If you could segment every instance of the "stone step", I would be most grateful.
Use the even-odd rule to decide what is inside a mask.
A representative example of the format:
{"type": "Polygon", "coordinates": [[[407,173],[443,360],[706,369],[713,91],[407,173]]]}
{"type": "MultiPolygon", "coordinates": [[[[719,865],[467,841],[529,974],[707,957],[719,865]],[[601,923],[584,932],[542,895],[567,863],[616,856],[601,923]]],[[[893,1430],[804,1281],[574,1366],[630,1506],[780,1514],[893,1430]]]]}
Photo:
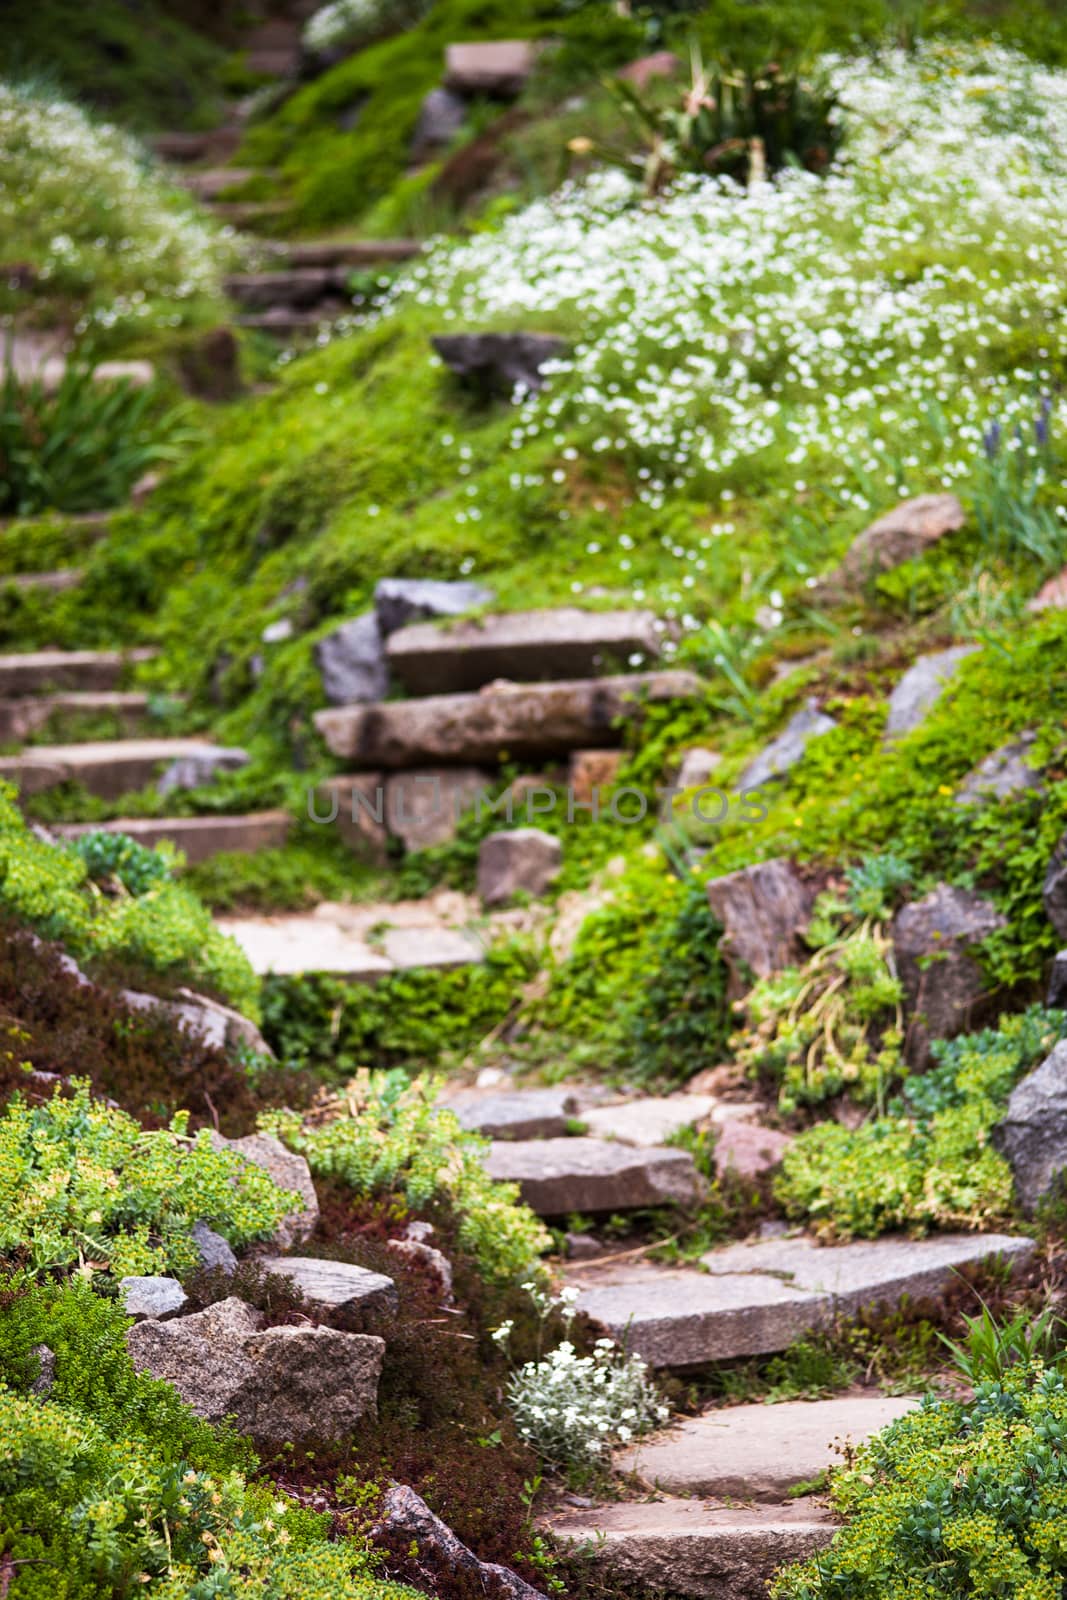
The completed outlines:
{"type": "Polygon", "coordinates": [[[293,975],[321,972],[351,981],[370,982],[397,972],[420,969],[447,969],[480,963],[484,957],[484,943],[467,927],[437,910],[433,901],[359,905],[321,903],[311,914],[254,918],[220,918],[216,925],[241,945],[257,974],[293,975]]]}
{"type": "Polygon", "coordinates": [[[797,1486],[810,1485],[829,1469],[843,1464],[843,1448],[856,1447],[919,1404],[916,1398],[869,1393],[822,1400],[720,1407],[686,1419],[615,1455],[615,1468],[675,1495],[774,1502],[786,1500],[797,1486]]]}
{"type": "Polygon", "coordinates": [[[287,270],[229,275],[224,281],[226,292],[242,305],[252,309],[283,306],[299,309],[313,308],[331,296],[344,296],[346,292],[346,273],[329,268],[294,268],[287,270]]]}
{"type": "Polygon", "coordinates": [[[639,713],[642,700],[659,703],[697,700],[705,690],[702,681],[691,672],[673,670],[523,686],[507,686],[476,694],[438,695],[421,699],[332,707],[316,712],[314,721],[332,753],[365,768],[401,768],[439,761],[455,763],[496,762],[503,758],[522,760],[587,748],[618,745],[622,739],[621,721],[639,713]]]}
{"type": "Polygon", "coordinates": [[[268,334],[276,338],[286,340],[313,340],[322,328],[347,308],[340,305],[329,311],[324,308],[317,311],[297,311],[285,306],[275,306],[262,313],[243,316],[237,319],[238,326],[249,330],[268,334]]]}
{"type": "Polygon", "coordinates": [[[176,174],[176,181],[179,186],[187,190],[200,200],[211,201],[217,200],[229,190],[243,185],[257,178],[277,178],[277,173],[261,168],[221,167],[184,172],[176,174]]]}
{"type": "Polygon", "coordinates": [[[226,201],[208,198],[204,203],[209,206],[212,214],[218,221],[237,227],[249,227],[287,214],[290,209],[289,203],[283,200],[261,201],[226,201]]]}
{"type": "Polygon", "coordinates": [[[289,47],[262,47],[246,51],[244,58],[248,70],[260,76],[282,78],[293,77],[300,67],[300,50],[289,47]]]}
{"type": "Polygon", "coordinates": [[[570,1123],[579,1115],[580,1101],[572,1090],[564,1086],[558,1088],[444,1089],[438,1102],[452,1110],[463,1127],[492,1139],[533,1140],[566,1136],[570,1123]]]}
{"type": "Polygon", "coordinates": [[[0,577],[0,587],[7,586],[23,592],[39,591],[49,593],[58,593],[68,591],[78,587],[82,581],[83,574],[80,568],[64,568],[51,571],[18,574],[0,577]]]}
{"type": "Polygon", "coordinates": [[[285,844],[291,825],[290,815],[281,809],[261,813],[168,818],[141,818],[119,819],[98,824],[88,823],[54,825],[50,831],[61,837],[72,838],[96,831],[123,833],[150,849],[165,841],[181,851],[189,865],[195,865],[218,854],[231,852],[250,853],[265,849],[278,848],[285,844]]]}
{"type": "Polygon", "coordinates": [[[68,651],[52,650],[0,655],[0,696],[10,697],[52,693],[58,691],[102,692],[117,689],[132,667],[154,659],[157,652],[149,647],[127,651],[68,651]]]}
{"type": "Polygon", "coordinates": [[[591,1559],[611,1573],[614,1583],[608,1592],[661,1594],[695,1600],[766,1600],[769,1581],[779,1566],[806,1559],[827,1546],[839,1525],[827,1509],[809,1497],[779,1507],[734,1507],[696,1499],[611,1504],[580,1510],[567,1510],[539,1521],[539,1528],[565,1543],[590,1547],[591,1559]]]}
{"type": "Polygon", "coordinates": [[[104,799],[116,799],[151,782],[162,766],[186,756],[199,756],[217,748],[202,738],[143,738],[135,739],[33,747],[16,756],[0,759],[0,777],[15,784],[24,796],[40,793],[68,782],[80,783],[89,793],[104,799]]]}
{"type": "Polygon", "coordinates": [[[590,677],[615,669],[650,665],[661,651],[656,617],[646,611],[591,612],[569,607],[481,617],[442,626],[431,622],[415,623],[392,633],[387,642],[388,669],[409,694],[422,695],[473,691],[498,679],[525,681],[590,677]]]}
{"type": "Polygon", "coordinates": [[[637,1149],[585,1137],[567,1137],[519,1141],[498,1141],[492,1145],[485,1159],[486,1171],[496,1180],[519,1183],[523,1200],[541,1217],[561,1217],[573,1213],[603,1214],[662,1206],[696,1206],[707,1190],[688,1151],[663,1147],[637,1149]]]}
{"type": "Polygon", "coordinates": [[[668,1097],[650,1097],[591,1108],[581,1112],[580,1118],[591,1136],[641,1148],[661,1145],[670,1137],[711,1117],[718,1103],[712,1096],[697,1094],[681,1094],[668,1097]]]}
{"type": "Polygon", "coordinates": [[[397,263],[412,259],[422,252],[420,241],[407,239],[384,239],[328,240],[273,242],[269,248],[285,259],[293,268],[343,268],[348,269],[397,263]]]}
{"type": "Polygon", "coordinates": [[[941,1234],[921,1240],[892,1237],[821,1248],[803,1236],[721,1247],[701,1257],[702,1271],[629,1259],[613,1266],[609,1256],[568,1268],[568,1279],[580,1292],[579,1307],[652,1365],[676,1368],[779,1352],[811,1331],[829,1326],[837,1315],[852,1316],[869,1306],[896,1307],[906,1298],[915,1301],[937,1296],[959,1271],[1001,1255],[1013,1269],[1034,1254],[1033,1240],[1013,1236],[941,1234]]]}
{"type": "Polygon", "coordinates": [[[161,160],[179,164],[210,160],[217,163],[226,161],[238,148],[242,137],[242,128],[234,122],[202,133],[183,130],[161,132],[149,138],[148,143],[154,154],[161,160]]]}
{"type": "Polygon", "coordinates": [[[45,695],[0,698],[0,741],[25,741],[54,721],[61,724],[67,719],[109,717],[120,723],[124,733],[134,735],[143,725],[148,713],[149,696],[143,692],[126,691],[71,691],[45,695]]]}

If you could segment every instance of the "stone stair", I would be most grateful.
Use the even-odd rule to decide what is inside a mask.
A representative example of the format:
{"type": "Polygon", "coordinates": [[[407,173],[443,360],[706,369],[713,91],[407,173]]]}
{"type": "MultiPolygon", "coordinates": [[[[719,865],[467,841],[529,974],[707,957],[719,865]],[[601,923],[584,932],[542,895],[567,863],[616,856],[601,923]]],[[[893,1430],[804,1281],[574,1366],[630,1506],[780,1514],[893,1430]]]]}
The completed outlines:
{"type": "Polygon", "coordinates": [[[188,737],[162,738],[147,737],[138,739],[32,746],[15,756],[0,758],[0,777],[15,784],[22,794],[37,794],[69,782],[81,784],[91,795],[112,800],[143,787],[157,777],[161,768],[184,757],[201,757],[221,750],[202,738],[188,737]]]}
{"type": "Polygon", "coordinates": [[[150,849],[166,841],[183,853],[189,865],[196,865],[218,854],[231,852],[252,853],[262,849],[279,848],[285,844],[293,821],[284,809],[238,815],[221,814],[172,818],[136,818],[118,819],[102,823],[54,824],[50,831],[60,837],[73,838],[91,832],[122,832],[150,849]]]}
{"type": "Polygon", "coordinates": [[[26,741],[47,727],[62,727],[89,718],[108,718],[121,726],[124,736],[143,732],[149,709],[149,696],[141,691],[73,691],[0,699],[0,742],[26,741]]]}

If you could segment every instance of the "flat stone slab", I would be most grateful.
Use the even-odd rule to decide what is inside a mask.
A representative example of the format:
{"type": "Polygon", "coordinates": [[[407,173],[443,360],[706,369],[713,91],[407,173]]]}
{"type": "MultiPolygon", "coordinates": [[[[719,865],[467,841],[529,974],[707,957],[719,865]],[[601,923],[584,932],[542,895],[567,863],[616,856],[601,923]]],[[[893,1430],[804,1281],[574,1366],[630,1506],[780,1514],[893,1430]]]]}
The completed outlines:
{"type": "Polygon", "coordinates": [[[295,267],[289,270],[229,275],[224,282],[226,293],[240,304],[253,308],[285,304],[297,308],[314,307],[326,296],[346,293],[346,274],[324,267],[295,267]]]}
{"type": "Polygon", "coordinates": [[[940,652],[919,657],[898,682],[889,699],[885,736],[886,742],[903,737],[921,726],[966,658],[981,647],[974,645],[960,645],[940,652]]]}
{"type": "Polygon", "coordinates": [[[1016,739],[999,748],[983,759],[966,778],[957,793],[956,804],[963,806],[972,806],[988,801],[997,801],[1015,798],[1028,791],[1042,788],[1042,773],[1031,766],[1028,759],[1037,736],[1036,730],[1026,730],[1016,739]]]}
{"type": "Polygon", "coordinates": [[[630,656],[638,654],[643,666],[657,657],[661,648],[654,615],[646,611],[592,612],[571,607],[482,617],[443,627],[421,622],[398,630],[388,640],[387,657],[391,673],[409,693],[421,695],[473,691],[500,678],[522,681],[580,678],[631,665],[630,656]]]}
{"type": "Polygon", "coordinates": [[[396,1285],[390,1277],[352,1264],[316,1258],[292,1256],[269,1256],[260,1258],[259,1263],[266,1272],[290,1278],[304,1298],[320,1306],[335,1310],[363,1309],[368,1310],[395,1309],[398,1302],[396,1285]]]}
{"type": "Polygon", "coordinates": [[[123,732],[135,734],[147,716],[148,696],[143,692],[105,691],[73,691],[0,699],[0,739],[24,741],[45,728],[50,721],[78,717],[113,717],[121,724],[123,732]]]}
{"type": "Polygon", "coordinates": [[[218,919],[217,926],[241,945],[257,974],[293,975],[305,972],[326,972],[355,981],[372,981],[394,972],[422,968],[448,968],[474,964],[484,960],[484,944],[474,933],[435,914],[430,905],[416,902],[357,906],[323,903],[312,914],[255,918],[218,919]]]}
{"type": "Polygon", "coordinates": [[[585,1110],[579,1116],[591,1136],[641,1148],[661,1145],[672,1135],[709,1117],[717,1102],[709,1095],[686,1095],[660,1098],[653,1097],[585,1110]]]}
{"type": "Polygon", "coordinates": [[[62,690],[99,692],[118,688],[131,667],[155,658],[156,650],[146,648],[127,651],[74,651],[46,650],[24,653],[0,655],[0,697],[40,694],[62,690]]]}
{"type": "Polygon", "coordinates": [[[101,798],[116,799],[126,793],[142,788],[155,778],[161,765],[186,757],[195,757],[219,748],[202,739],[182,738],[145,738],[60,745],[41,745],[0,761],[0,777],[9,780],[26,793],[37,793],[65,782],[79,783],[90,793],[101,798]]]}
{"type": "Polygon", "coordinates": [[[562,1216],[572,1212],[604,1213],[668,1205],[693,1205],[702,1198],[706,1186],[687,1151],[662,1148],[639,1150],[590,1138],[577,1137],[515,1142],[500,1141],[492,1146],[485,1161],[486,1170],[493,1179],[519,1183],[523,1200],[542,1217],[562,1216]]]}
{"type": "Polygon", "coordinates": [[[833,719],[821,711],[816,700],[812,699],[792,717],[780,734],[766,745],[746,768],[738,780],[738,789],[742,792],[758,789],[778,778],[785,776],[802,758],[811,740],[833,730],[837,725],[833,719]]]}
{"type": "Polygon", "coordinates": [[[294,267],[354,267],[409,260],[420,254],[423,248],[421,241],[405,239],[362,239],[358,240],[282,241],[276,248],[294,267]]]}
{"type": "Polygon", "coordinates": [[[439,1103],[454,1112],[463,1127],[492,1139],[505,1140],[550,1139],[567,1135],[569,1123],[578,1115],[579,1101],[572,1091],[562,1088],[496,1090],[473,1089],[446,1091],[439,1103]]]}
{"type": "Polygon", "coordinates": [[[445,54],[445,86],[461,95],[490,95],[508,98],[517,95],[523,87],[536,61],[536,44],[529,39],[461,42],[447,44],[445,54]]]}
{"type": "Polygon", "coordinates": [[[938,1294],[957,1269],[1003,1254],[1013,1265],[1027,1259],[1035,1249],[1031,1239],[994,1235],[936,1235],[920,1241],[892,1238],[822,1248],[805,1238],[784,1238],[729,1246],[708,1253],[700,1261],[705,1271],[659,1266],[636,1259],[612,1265],[610,1257],[568,1269],[568,1281],[580,1290],[579,1309],[604,1325],[614,1337],[655,1366],[681,1367],[781,1351],[808,1332],[829,1326],[836,1315],[853,1315],[869,1305],[889,1306],[938,1294]]]}
{"type": "Polygon", "coordinates": [[[810,1483],[829,1468],[842,1465],[841,1444],[858,1445],[919,1404],[916,1398],[873,1394],[821,1400],[725,1407],[688,1418],[615,1456],[615,1466],[624,1473],[634,1473],[663,1490],[676,1494],[774,1502],[786,1499],[792,1488],[810,1483]]]}
{"type": "Polygon", "coordinates": [[[179,1314],[188,1303],[188,1299],[178,1280],[168,1276],[128,1276],[119,1280],[119,1293],[126,1314],[139,1321],[148,1318],[161,1320],[179,1314]]]}
{"type": "Polygon", "coordinates": [[[588,747],[618,745],[622,739],[621,721],[639,714],[641,702],[664,703],[699,699],[705,686],[690,672],[674,670],[532,685],[506,685],[478,694],[440,695],[414,700],[326,708],[315,714],[314,721],[332,753],[365,768],[423,766],[428,762],[478,763],[552,755],[588,747]]]}
{"type": "Polygon", "coordinates": [[[826,1509],[809,1498],[776,1507],[733,1507],[700,1500],[672,1500],[619,1503],[566,1512],[542,1520],[539,1527],[565,1542],[590,1546],[596,1563],[610,1570],[618,1593],[651,1592],[702,1600],[766,1600],[769,1581],[779,1566],[806,1559],[828,1545],[839,1525],[826,1509]]]}
{"type": "Polygon", "coordinates": [[[182,851],[191,866],[224,852],[254,853],[259,850],[281,847],[286,841],[292,820],[286,811],[276,810],[242,815],[213,815],[164,819],[150,818],[119,819],[99,824],[68,824],[53,826],[51,831],[61,837],[70,838],[97,831],[123,833],[150,849],[166,841],[182,851]]]}

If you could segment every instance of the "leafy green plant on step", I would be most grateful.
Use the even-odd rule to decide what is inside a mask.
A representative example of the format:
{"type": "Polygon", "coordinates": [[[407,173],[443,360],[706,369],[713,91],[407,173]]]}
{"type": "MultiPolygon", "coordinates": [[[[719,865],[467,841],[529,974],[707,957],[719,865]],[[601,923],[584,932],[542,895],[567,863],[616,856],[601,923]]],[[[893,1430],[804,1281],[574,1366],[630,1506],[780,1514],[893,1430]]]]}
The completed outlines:
{"type": "Polygon", "coordinates": [[[167,850],[146,848],[127,834],[98,830],[70,839],[67,848],[84,862],[88,873],[93,882],[104,887],[116,885],[135,897],[141,896],[157,886],[172,880],[173,853],[167,850]]]}
{"type": "Polygon", "coordinates": [[[843,900],[828,892],[820,896],[805,938],[815,951],[803,968],[786,970],[759,981],[742,1005],[750,1024],[734,1037],[737,1059],[755,1075],[771,1076],[780,1082],[779,1107],[786,1115],[846,1091],[862,1102],[873,1102],[884,1113],[889,1086],[902,1070],[901,1048],[903,1037],[902,990],[893,967],[891,942],[886,926],[894,894],[911,876],[907,862],[889,854],[865,859],[847,872],[848,887],[843,900]]]}
{"type": "Polygon", "coordinates": [[[1048,1306],[1036,1317],[1025,1308],[1005,1321],[998,1321],[984,1301],[978,1316],[964,1316],[965,1336],[958,1343],[941,1334],[942,1341],[949,1351],[960,1374],[972,1385],[985,1381],[1002,1381],[1012,1367],[1018,1366],[1031,1367],[1053,1354],[1057,1340],[1057,1329],[1063,1325],[1048,1306]]]}
{"type": "Polygon", "coordinates": [[[137,388],[126,380],[98,382],[89,363],[69,362],[54,390],[39,376],[22,377],[8,359],[0,386],[0,515],[23,517],[50,510],[79,513],[119,506],[146,470],[174,453],[181,431],[176,413],[160,417],[158,400],[152,384],[137,388]]]}

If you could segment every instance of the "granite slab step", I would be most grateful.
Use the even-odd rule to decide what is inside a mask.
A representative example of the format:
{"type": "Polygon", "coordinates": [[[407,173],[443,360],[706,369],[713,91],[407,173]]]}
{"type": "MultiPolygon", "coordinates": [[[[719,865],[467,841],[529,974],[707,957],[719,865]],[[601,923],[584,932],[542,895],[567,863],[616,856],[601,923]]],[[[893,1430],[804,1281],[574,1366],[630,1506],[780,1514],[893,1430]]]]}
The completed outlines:
{"type": "Polygon", "coordinates": [[[418,256],[422,250],[421,242],[410,239],[386,239],[279,241],[270,247],[295,267],[356,268],[402,262],[418,256]]]}
{"type": "Polygon", "coordinates": [[[839,1525],[825,1506],[807,1497],[782,1506],[736,1507],[710,1501],[672,1499],[650,1502],[627,1502],[562,1512],[540,1520],[539,1528],[566,1543],[589,1547],[594,1563],[611,1575],[614,1594],[652,1593],[694,1600],[766,1600],[769,1581],[779,1566],[808,1558],[828,1545],[839,1525]]]}
{"type": "Polygon", "coordinates": [[[287,270],[229,275],[224,281],[224,287],[231,298],[251,309],[280,306],[304,309],[316,306],[326,297],[345,293],[345,274],[328,268],[293,268],[287,270]]]}
{"type": "Polygon", "coordinates": [[[299,340],[314,339],[323,326],[342,313],[343,307],[338,306],[329,310],[307,311],[294,310],[287,305],[273,307],[263,312],[242,316],[237,319],[238,326],[254,331],[265,333],[277,338],[299,340]]]}
{"type": "Polygon", "coordinates": [[[441,626],[429,622],[415,623],[393,633],[386,642],[389,671],[409,694],[420,695],[474,691],[498,679],[521,681],[580,678],[654,662],[661,650],[656,618],[647,611],[591,612],[572,607],[485,616],[441,626]]]}
{"type": "Polygon", "coordinates": [[[518,1183],[524,1202],[541,1217],[559,1217],[574,1213],[602,1214],[665,1206],[694,1207],[703,1197],[707,1188],[688,1151],[658,1147],[639,1150],[582,1136],[493,1143],[485,1159],[486,1172],[496,1180],[518,1183]]]}
{"type": "Polygon", "coordinates": [[[61,837],[72,838],[94,831],[124,833],[149,849],[167,841],[183,853],[189,865],[195,865],[221,853],[253,853],[259,850],[279,848],[285,844],[293,820],[285,810],[272,810],[259,813],[168,818],[138,818],[118,819],[102,823],[85,823],[54,825],[51,831],[61,837]]]}
{"type": "Polygon", "coordinates": [[[0,587],[7,586],[25,593],[37,591],[48,593],[62,593],[78,587],[83,579],[82,569],[70,567],[46,571],[10,575],[0,578],[0,587]]]}
{"type": "Polygon", "coordinates": [[[474,932],[427,913],[420,918],[405,914],[402,904],[347,906],[324,903],[309,915],[218,919],[217,926],[241,945],[257,974],[292,975],[321,972],[351,981],[371,982],[396,972],[421,969],[448,969],[480,963],[484,958],[484,945],[474,932]]]}
{"type": "Polygon", "coordinates": [[[805,1238],[787,1238],[723,1247],[701,1257],[701,1268],[667,1267],[632,1258],[613,1265],[610,1257],[569,1267],[567,1280],[580,1290],[579,1307],[652,1365],[681,1368],[781,1351],[810,1332],[830,1326],[837,1315],[851,1316],[868,1307],[892,1308],[908,1301],[934,1300],[959,1271],[1000,1256],[1014,1269],[1034,1254],[1033,1240],[1002,1234],[968,1235],[940,1234],[919,1241],[895,1236],[821,1248],[805,1238]]]}
{"type": "Polygon", "coordinates": [[[134,735],[141,729],[148,715],[149,696],[141,691],[73,691],[42,695],[0,698],[0,741],[25,741],[53,722],[62,723],[69,719],[108,717],[120,724],[124,734],[134,735]]]}
{"type": "Polygon", "coordinates": [[[290,209],[289,203],[283,200],[263,201],[235,201],[209,200],[206,203],[216,220],[238,227],[248,227],[286,215],[290,209]]]}
{"type": "Polygon", "coordinates": [[[341,1261],[299,1256],[271,1255],[259,1258],[258,1263],[266,1273],[289,1277],[305,1299],[326,1310],[395,1310],[398,1303],[397,1289],[393,1279],[383,1274],[341,1261]]]}
{"type": "Polygon", "coordinates": [[[462,1126],[491,1139],[504,1140],[527,1140],[557,1138],[566,1135],[570,1124],[578,1114],[580,1101],[577,1096],[565,1087],[549,1088],[484,1090],[476,1089],[445,1089],[438,1102],[453,1111],[462,1126]]]}
{"type": "Polygon", "coordinates": [[[149,647],[127,651],[68,651],[52,650],[0,655],[0,696],[9,697],[51,693],[62,690],[86,692],[101,692],[118,689],[132,667],[153,659],[157,652],[149,647]]]}
{"type": "Polygon", "coordinates": [[[661,1146],[668,1138],[711,1117],[717,1103],[711,1095],[688,1094],[666,1097],[651,1097],[583,1110],[580,1118],[591,1136],[637,1147],[661,1146]]]}
{"type": "Polygon", "coordinates": [[[201,200],[215,200],[228,191],[260,177],[276,177],[277,173],[269,173],[265,169],[224,167],[182,172],[175,174],[175,182],[201,200]]]}
{"type": "Polygon", "coordinates": [[[0,777],[14,784],[24,794],[35,794],[68,782],[80,783],[89,793],[104,799],[117,799],[124,794],[140,789],[153,780],[164,765],[186,756],[202,756],[205,752],[216,748],[202,738],[144,738],[138,739],[35,746],[15,756],[0,759],[0,777]]]}
{"type": "Polygon", "coordinates": [[[843,1464],[845,1450],[858,1445],[919,1405],[918,1398],[871,1393],[820,1400],[721,1407],[695,1417],[688,1417],[615,1456],[615,1465],[622,1473],[636,1473],[643,1481],[672,1494],[769,1502],[784,1501],[797,1486],[813,1484],[826,1470],[843,1464]]]}
{"type": "Polygon", "coordinates": [[[642,702],[658,704],[698,700],[705,689],[701,680],[689,671],[674,670],[531,685],[506,685],[476,694],[437,695],[419,699],[330,707],[315,713],[315,724],[332,753],[361,767],[397,769],[438,761],[456,763],[498,762],[503,756],[518,760],[564,753],[574,749],[619,745],[622,741],[622,723],[639,715],[642,702]]]}

